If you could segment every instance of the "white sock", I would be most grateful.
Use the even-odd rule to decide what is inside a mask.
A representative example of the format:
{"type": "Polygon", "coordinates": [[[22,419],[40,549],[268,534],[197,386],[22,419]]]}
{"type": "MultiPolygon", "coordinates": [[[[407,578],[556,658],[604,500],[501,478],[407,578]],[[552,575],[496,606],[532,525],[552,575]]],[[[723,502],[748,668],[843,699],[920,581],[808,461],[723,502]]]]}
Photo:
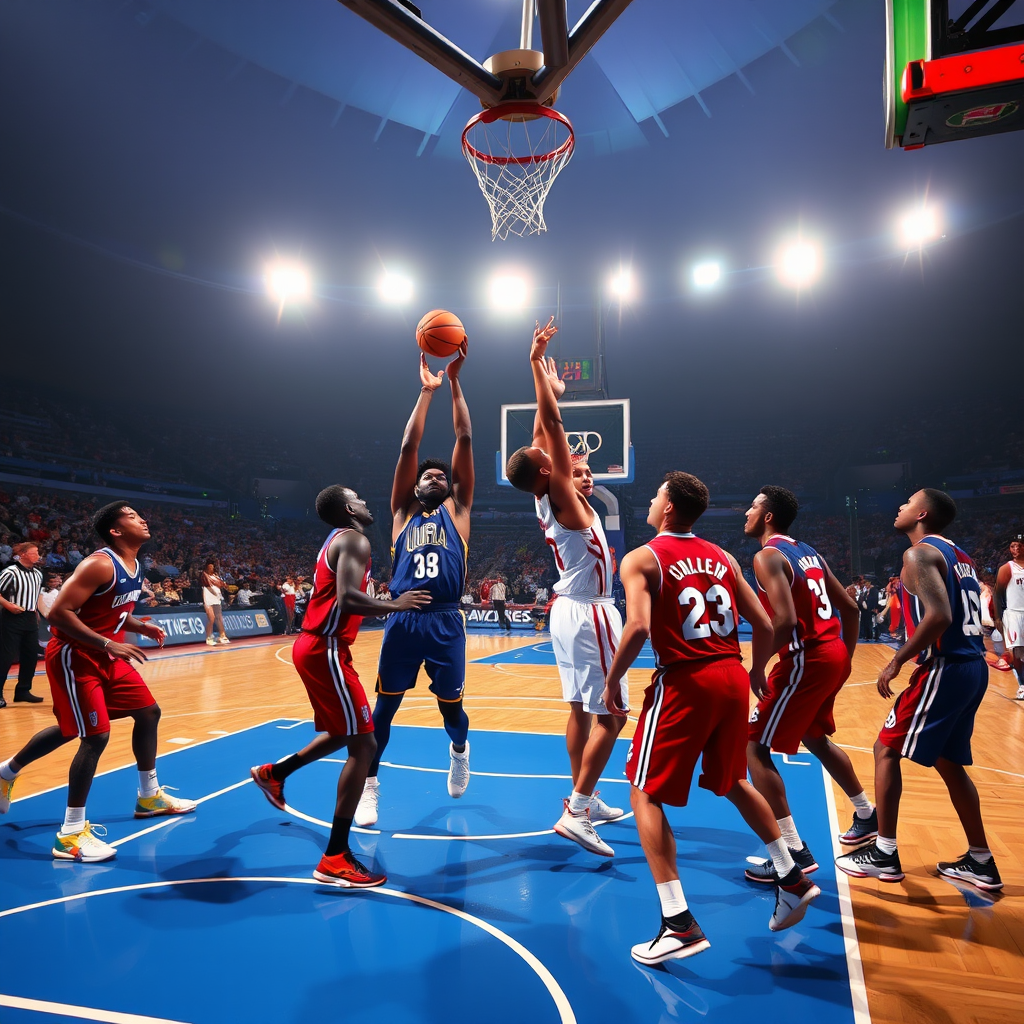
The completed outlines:
{"type": "Polygon", "coordinates": [[[574,814],[579,814],[585,811],[590,806],[591,797],[587,795],[581,795],[578,791],[574,790],[571,795],[569,805],[570,811],[574,814]]]}
{"type": "Polygon", "coordinates": [[[159,789],[159,784],[157,778],[157,771],[155,768],[149,771],[138,770],[139,784],[139,797],[151,797],[156,795],[159,789]]]}
{"type": "Polygon", "coordinates": [[[17,777],[18,773],[11,766],[11,760],[9,759],[0,764],[0,779],[7,781],[12,781],[17,777]]]}
{"type": "Polygon", "coordinates": [[[897,852],[897,840],[894,838],[885,838],[880,835],[875,839],[876,847],[880,853],[889,856],[897,852]]]}
{"type": "Polygon", "coordinates": [[[782,819],[776,819],[781,833],[781,838],[785,841],[790,850],[800,850],[803,845],[793,820],[792,815],[782,819]]]}
{"type": "Polygon", "coordinates": [[[63,824],[60,830],[62,834],[66,835],[78,833],[83,830],[85,822],[85,807],[67,807],[63,824]]]}
{"type": "Polygon", "coordinates": [[[969,854],[978,862],[982,864],[988,864],[993,860],[993,856],[989,848],[985,847],[979,847],[969,846],[969,854]]]}
{"type": "Polygon", "coordinates": [[[670,918],[685,912],[689,908],[679,879],[674,879],[664,883],[656,883],[663,918],[670,918]]]}
{"type": "Polygon", "coordinates": [[[850,797],[854,807],[856,816],[861,819],[865,819],[869,818],[874,808],[864,791],[856,796],[850,797]]]}
{"type": "Polygon", "coordinates": [[[790,853],[785,838],[767,843],[767,849],[779,878],[784,878],[793,870],[795,863],[790,853]]]}

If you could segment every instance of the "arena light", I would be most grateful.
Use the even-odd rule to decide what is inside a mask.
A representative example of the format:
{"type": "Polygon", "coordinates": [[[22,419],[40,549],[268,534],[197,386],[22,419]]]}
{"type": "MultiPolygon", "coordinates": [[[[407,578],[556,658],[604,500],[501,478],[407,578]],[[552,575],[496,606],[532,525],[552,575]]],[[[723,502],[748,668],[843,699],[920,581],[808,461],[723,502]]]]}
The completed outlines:
{"type": "Polygon", "coordinates": [[[629,267],[620,267],[608,282],[608,288],[612,297],[619,302],[626,302],[635,295],[635,283],[632,271],[629,267]]]}
{"type": "Polygon", "coordinates": [[[905,212],[899,221],[898,232],[901,244],[907,250],[919,249],[941,237],[941,224],[938,212],[934,207],[921,205],[905,212]]]}
{"type": "Polygon", "coordinates": [[[721,277],[721,265],[715,261],[706,261],[697,264],[693,267],[691,276],[693,285],[700,290],[714,288],[719,282],[721,277]]]}
{"type": "Polygon", "coordinates": [[[789,287],[800,288],[808,286],[820,276],[822,262],[819,248],[815,244],[802,240],[788,242],[779,250],[775,263],[775,268],[781,283],[789,287]]]}
{"type": "Polygon", "coordinates": [[[309,298],[311,293],[311,282],[307,270],[298,263],[278,262],[267,266],[265,276],[265,282],[269,296],[279,305],[279,310],[283,310],[285,306],[301,302],[309,298]]]}
{"type": "Polygon", "coordinates": [[[520,309],[526,304],[529,294],[529,283],[525,277],[519,274],[511,273],[500,273],[491,278],[488,289],[489,302],[494,309],[509,310],[520,309]]]}
{"type": "Polygon", "coordinates": [[[378,283],[378,294],[382,301],[388,304],[397,305],[410,301],[414,293],[414,286],[412,280],[406,276],[395,272],[386,272],[378,283]]]}

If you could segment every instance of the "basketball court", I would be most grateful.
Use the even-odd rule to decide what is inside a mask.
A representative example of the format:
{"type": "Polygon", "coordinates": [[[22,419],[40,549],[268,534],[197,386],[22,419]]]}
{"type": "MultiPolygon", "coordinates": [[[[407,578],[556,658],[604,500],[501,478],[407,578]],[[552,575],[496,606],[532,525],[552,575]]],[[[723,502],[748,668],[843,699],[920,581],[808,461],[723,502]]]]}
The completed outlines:
{"type": "MultiPolygon", "coordinates": [[[[470,635],[467,707],[471,718],[472,782],[462,801],[446,794],[447,744],[433,701],[417,688],[403,704],[382,771],[381,817],[375,830],[356,830],[354,847],[390,875],[383,890],[346,891],[315,882],[310,874],[326,840],[341,757],[309,766],[288,780],[288,813],[273,809],[250,782],[248,768],[297,750],[313,736],[301,686],[290,664],[288,642],[255,639],[244,646],[158,654],[143,670],[164,710],[159,763],[161,780],[202,801],[195,816],[139,822],[131,817],[136,782],[127,723],[116,723],[89,802],[90,819],[105,824],[118,859],[92,866],[52,861],[49,850],[64,804],[68,751],[63,750],[25,771],[10,812],[0,820],[0,941],[10,951],[0,990],[0,1019],[20,1022],[57,1020],[227,1022],[323,1019],[421,1021],[451,1020],[453,994],[465,1020],[581,1022],[763,1019],[767,1021],[904,1021],[906,1006],[933,1006],[940,1022],[970,1019],[944,1007],[964,977],[933,965],[954,958],[971,974],[971,1002],[990,1011],[977,1019],[1011,1021],[1021,985],[1013,969],[1024,928],[1015,885],[994,900],[937,878],[928,863],[960,843],[955,823],[926,771],[907,771],[905,884],[849,883],[832,868],[833,838],[850,812],[806,753],[779,761],[802,833],[822,866],[813,876],[823,891],[800,925],[782,934],[768,932],[773,895],[741,878],[746,859],[764,855],[731,806],[694,787],[689,808],[670,810],[687,895],[712,944],[700,957],[649,970],[630,961],[629,946],[654,934],[659,905],[630,817],[600,827],[616,858],[595,857],[550,831],[568,784],[563,705],[548,640],[470,635]],[[175,983],[154,988],[153,976],[173,969],[175,983]],[[340,991],[365,993],[339,1007],[340,991]],[[985,949],[985,969],[971,950],[985,949]]],[[[1024,778],[1000,764],[998,751],[1024,724],[996,671],[980,717],[976,778],[1001,838],[1012,834],[1024,805],[1024,778]]],[[[853,675],[837,706],[838,736],[863,772],[882,706],[869,679],[887,647],[860,647],[853,675]]],[[[49,720],[49,704],[0,718],[0,744],[5,753],[49,720]]],[[[627,806],[624,764],[631,720],[599,786],[607,801],[627,806]]],[[[372,679],[381,633],[362,632],[353,650],[361,677],[372,679]]],[[[1005,875],[1019,869],[1019,852],[1002,842],[995,849],[1005,875]]],[[[630,674],[635,700],[650,674],[646,652],[630,674]]]]}

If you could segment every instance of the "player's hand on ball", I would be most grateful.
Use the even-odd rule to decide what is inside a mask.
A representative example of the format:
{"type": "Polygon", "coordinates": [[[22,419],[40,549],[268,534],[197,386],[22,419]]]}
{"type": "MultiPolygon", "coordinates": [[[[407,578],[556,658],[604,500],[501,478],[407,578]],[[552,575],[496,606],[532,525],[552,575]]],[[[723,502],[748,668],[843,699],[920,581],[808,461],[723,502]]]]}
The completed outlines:
{"type": "Polygon", "coordinates": [[[458,376],[466,357],[468,350],[468,340],[463,342],[459,349],[459,354],[449,363],[447,368],[450,381],[458,379],[458,376]]]}
{"type": "Polygon", "coordinates": [[[431,372],[427,363],[425,354],[421,353],[420,358],[420,375],[421,385],[424,390],[433,391],[440,387],[445,371],[441,370],[436,375],[431,372]]]}
{"type": "Polygon", "coordinates": [[[390,604],[394,611],[414,610],[422,608],[432,603],[432,598],[429,592],[421,590],[412,590],[404,593],[397,598],[390,604]]]}

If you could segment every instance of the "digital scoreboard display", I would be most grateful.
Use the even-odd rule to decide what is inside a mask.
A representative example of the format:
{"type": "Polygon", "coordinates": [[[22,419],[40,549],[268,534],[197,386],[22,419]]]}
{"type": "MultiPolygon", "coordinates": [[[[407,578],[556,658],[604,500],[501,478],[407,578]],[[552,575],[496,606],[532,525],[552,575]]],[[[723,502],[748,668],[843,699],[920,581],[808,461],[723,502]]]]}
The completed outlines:
{"type": "Polygon", "coordinates": [[[570,388],[591,388],[596,386],[594,375],[594,362],[590,359],[558,359],[557,364],[560,379],[570,388]]]}

